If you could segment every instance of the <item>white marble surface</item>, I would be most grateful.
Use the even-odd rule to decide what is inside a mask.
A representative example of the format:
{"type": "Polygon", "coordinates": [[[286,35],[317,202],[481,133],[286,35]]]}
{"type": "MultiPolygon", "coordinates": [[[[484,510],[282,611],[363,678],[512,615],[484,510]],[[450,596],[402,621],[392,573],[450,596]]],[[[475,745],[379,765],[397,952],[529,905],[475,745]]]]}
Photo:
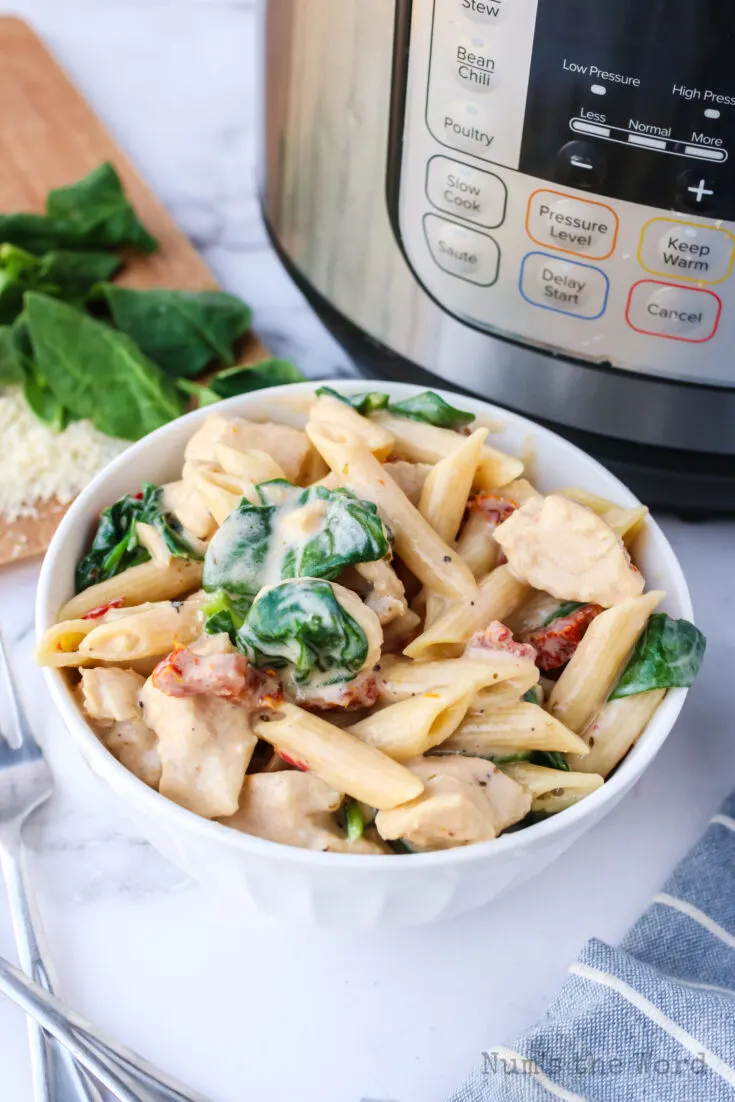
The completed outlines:
{"type": "MultiPolygon", "coordinates": [[[[734,524],[664,522],[690,580],[699,622],[710,638],[707,662],[680,722],[635,792],[551,869],[485,910],[447,925],[410,932],[353,936],[287,929],[232,909],[183,877],[139,839],[70,748],[31,660],[33,599],[38,568],[31,565],[0,573],[0,611],[35,729],[43,736],[58,779],[58,795],[29,830],[35,881],[66,995],[77,1009],[218,1102],[359,1102],[363,1099],[440,1102],[487,1047],[510,1037],[542,1011],[586,937],[619,938],[733,784],[732,684],[735,658],[734,524]]],[[[254,125],[254,15],[252,3],[172,0],[26,0],[7,7],[35,23],[227,286],[254,303],[259,330],[270,345],[316,375],[344,369],[347,362],[282,272],[259,223],[252,174],[254,125]]],[[[31,1102],[22,1014],[3,1000],[0,1004],[0,1096],[4,1102],[31,1102]]],[[[0,954],[14,956],[9,921],[0,892],[0,954]]]]}

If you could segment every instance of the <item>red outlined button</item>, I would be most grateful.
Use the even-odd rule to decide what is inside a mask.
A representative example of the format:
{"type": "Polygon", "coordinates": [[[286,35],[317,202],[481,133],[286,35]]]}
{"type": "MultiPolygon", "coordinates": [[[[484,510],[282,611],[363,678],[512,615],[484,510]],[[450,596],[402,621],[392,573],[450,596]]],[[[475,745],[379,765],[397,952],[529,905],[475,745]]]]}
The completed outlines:
{"type": "Polygon", "coordinates": [[[702,343],[711,339],[717,330],[722,312],[722,300],[712,291],[651,280],[643,280],[634,284],[629,293],[626,311],[626,319],[629,326],[637,332],[658,337],[692,343],[702,343]]]}

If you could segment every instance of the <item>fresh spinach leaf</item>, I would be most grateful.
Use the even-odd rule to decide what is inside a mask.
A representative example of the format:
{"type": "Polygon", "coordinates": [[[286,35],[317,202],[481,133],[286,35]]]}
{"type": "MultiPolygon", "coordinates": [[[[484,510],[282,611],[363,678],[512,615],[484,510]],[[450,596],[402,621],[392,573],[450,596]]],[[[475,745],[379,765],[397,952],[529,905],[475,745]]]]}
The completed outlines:
{"type": "Polygon", "coordinates": [[[254,597],[263,586],[285,579],[301,577],[334,579],[346,565],[382,559],[389,551],[388,536],[374,504],[360,499],[346,489],[329,490],[319,485],[302,489],[282,480],[274,480],[257,487],[262,505],[254,505],[246,500],[227,518],[211,540],[205,557],[204,588],[210,591],[221,588],[231,593],[254,597]],[[271,552],[276,541],[280,541],[280,554],[271,552]]]}
{"type": "Polygon", "coordinates": [[[355,395],[348,398],[330,387],[324,386],[319,388],[315,392],[317,396],[327,396],[338,400],[350,406],[363,416],[367,416],[371,413],[386,409],[389,404],[389,395],[381,392],[367,392],[355,395]]]}
{"type": "Polygon", "coordinates": [[[248,598],[237,598],[227,594],[223,589],[215,591],[207,602],[202,607],[202,612],[206,618],[205,625],[205,631],[209,634],[227,633],[231,640],[235,644],[238,630],[243,626],[251,603],[248,598]]]}
{"type": "Polygon", "coordinates": [[[214,375],[209,383],[209,387],[219,400],[258,390],[297,382],[304,381],[305,375],[289,361],[284,359],[272,358],[252,366],[235,366],[221,371],[214,375]]]}
{"type": "Polygon", "coordinates": [[[82,180],[50,192],[47,198],[46,214],[20,213],[0,215],[0,240],[24,248],[37,255],[58,249],[88,249],[130,246],[147,253],[155,251],[157,243],[138,219],[124,192],[116,170],[108,163],[104,163],[82,180]]]}
{"type": "Polygon", "coordinates": [[[389,412],[440,427],[455,430],[463,427],[475,420],[475,415],[458,409],[450,405],[438,395],[432,391],[426,391],[414,397],[387,405],[389,412]]]}
{"type": "Polygon", "coordinates": [[[8,325],[0,326],[0,387],[21,385],[25,379],[25,372],[15,344],[13,328],[8,325]]]}
{"type": "Polygon", "coordinates": [[[22,311],[24,293],[33,290],[80,305],[84,303],[92,286],[101,279],[108,278],[120,269],[121,263],[117,257],[103,252],[81,252],[59,251],[47,253],[42,258],[11,244],[2,244],[0,248],[0,324],[11,324],[22,311]]]}
{"type": "Polygon", "coordinates": [[[174,386],[127,336],[88,316],[76,308],[32,291],[25,296],[26,313],[34,356],[40,371],[61,404],[79,417],[90,419],[100,431],[110,436],[135,440],[180,415],[183,408],[174,386]]]}
{"type": "Polygon", "coordinates": [[[570,771],[570,767],[564,754],[556,751],[537,751],[531,753],[530,759],[533,764],[563,771],[570,771]]]}
{"type": "Polygon", "coordinates": [[[23,394],[28,405],[37,418],[45,423],[55,432],[60,432],[65,428],[71,418],[62,403],[60,402],[33,360],[27,360],[25,376],[23,383],[23,394]]]}
{"type": "Polygon", "coordinates": [[[115,502],[101,513],[99,524],[90,550],[79,563],[76,572],[77,592],[116,575],[128,568],[150,560],[150,553],[138,541],[137,526],[140,522],[155,526],[173,557],[197,559],[202,557],[185,537],[179,523],[162,509],[162,489],[150,483],[144,483],[140,493],[133,496],[127,495],[115,502]]]}
{"type": "Polygon", "coordinates": [[[127,245],[146,253],[154,252],[159,245],[139,220],[124,192],[118,173],[109,162],[105,162],[81,180],[49,192],[46,203],[46,211],[49,218],[70,225],[78,236],[77,245],[106,247],[127,245]]]}
{"type": "Polygon", "coordinates": [[[120,258],[114,254],[101,251],[76,251],[59,249],[48,252],[39,258],[39,286],[32,289],[43,290],[41,283],[53,289],[45,292],[75,305],[81,305],[86,302],[93,288],[101,282],[113,278],[123,266],[120,258]]]}
{"type": "Polygon", "coordinates": [[[104,303],[116,327],[133,339],[143,352],[171,377],[194,378],[214,360],[219,365],[231,365],[234,360],[234,345],[250,327],[252,315],[250,308],[237,297],[221,291],[194,292],[162,289],[140,290],[104,283],[96,289],[95,299],[104,303]]]}
{"type": "Polygon", "coordinates": [[[257,390],[305,380],[305,376],[288,360],[270,359],[253,366],[244,366],[238,365],[219,372],[213,376],[208,385],[202,385],[186,379],[178,379],[177,386],[182,392],[197,398],[199,409],[221,400],[257,390]]]}
{"type": "Polygon", "coordinates": [[[364,664],[368,653],[368,641],[363,629],[346,611],[338,601],[330,583],[310,578],[302,578],[284,582],[265,590],[255,599],[244,624],[237,633],[237,645],[255,666],[292,667],[296,682],[302,683],[317,671],[329,675],[328,683],[350,680],[364,664]]]}
{"type": "Polygon", "coordinates": [[[651,690],[691,686],[699,672],[706,648],[706,637],[692,624],[685,619],[675,620],[664,613],[654,613],[650,617],[625,669],[609,698],[613,700],[651,690]]]}
{"type": "Polygon", "coordinates": [[[543,622],[541,626],[546,627],[558,619],[565,618],[584,606],[583,602],[568,601],[560,604],[543,622]]]}

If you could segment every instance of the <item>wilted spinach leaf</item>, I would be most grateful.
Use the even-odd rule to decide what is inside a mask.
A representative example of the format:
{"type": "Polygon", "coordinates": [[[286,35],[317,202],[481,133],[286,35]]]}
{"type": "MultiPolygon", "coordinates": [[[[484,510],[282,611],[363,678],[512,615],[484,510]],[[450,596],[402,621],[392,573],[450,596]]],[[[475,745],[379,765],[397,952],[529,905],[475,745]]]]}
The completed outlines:
{"type": "Polygon", "coordinates": [[[533,764],[563,771],[570,771],[570,767],[564,754],[556,751],[537,751],[531,752],[530,759],[533,764]]]}
{"type": "Polygon", "coordinates": [[[249,307],[237,297],[221,291],[194,292],[161,289],[137,290],[110,284],[101,284],[94,296],[104,302],[116,326],[133,339],[143,352],[171,377],[196,377],[212,360],[221,365],[232,365],[234,358],[233,349],[236,342],[250,327],[252,314],[249,307]]]}
{"type": "Polygon", "coordinates": [[[584,606],[584,602],[568,601],[560,604],[543,622],[541,626],[546,627],[558,619],[565,618],[584,606]]]}
{"type": "Polygon", "coordinates": [[[455,430],[463,427],[475,420],[475,415],[458,409],[449,404],[433,391],[426,391],[418,395],[395,403],[391,403],[388,407],[389,412],[427,423],[436,426],[455,430]]]}
{"type": "Polygon", "coordinates": [[[543,692],[540,685],[536,684],[524,693],[522,697],[522,701],[539,705],[543,704],[543,692]]]}
{"type": "Polygon", "coordinates": [[[328,386],[319,387],[315,392],[317,396],[327,396],[338,400],[350,406],[363,416],[367,416],[371,413],[385,409],[389,404],[389,394],[374,391],[363,393],[347,397],[328,386]]]}
{"type": "Polygon", "coordinates": [[[252,602],[247,598],[230,596],[222,589],[215,591],[210,598],[202,607],[202,612],[206,618],[205,625],[205,631],[209,634],[225,633],[229,635],[232,642],[236,642],[237,631],[242,627],[252,602]]]}
{"type": "Polygon", "coordinates": [[[124,193],[117,173],[110,163],[105,163],[80,181],[50,192],[47,198],[45,215],[22,213],[0,215],[0,240],[22,247],[37,255],[58,249],[87,249],[131,246],[143,252],[153,252],[158,244],[140,222],[124,193]]]}
{"type": "Polygon", "coordinates": [[[25,298],[28,326],[35,359],[39,369],[61,404],[79,417],[90,419],[99,430],[110,436],[135,440],[180,415],[183,406],[171,381],[141,352],[131,339],[71,306],[32,291],[25,298]]]}
{"type": "Polygon", "coordinates": [[[368,642],[362,627],[341,607],[329,582],[303,578],[282,583],[266,590],[255,599],[244,624],[237,634],[237,645],[255,666],[292,667],[297,682],[304,682],[316,671],[331,674],[330,683],[351,679],[363,665],[368,655],[368,642]]]}
{"type": "Polygon", "coordinates": [[[231,593],[255,596],[263,586],[288,578],[305,577],[334,579],[346,565],[382,559],[389,551],[388,536],[374,504],[359,499],[347,489],[329,490],[318,485],[302,490],[281,479],[258,486],[262,505],[254,505],[246,500],[229,516],[211,540],[205,557],[204,589],[222,588],[231,593]]]}
{"type": "Polygon", "coordinates": [[[691,686],[699,672],[706,648],[706,637],[691,623],[683,619],[675,620],[664,613],[655,613],[650,616],[645,628],[621,677],[608,699],[612,700],[652,690],[691,686]]]}
{"type": "Polygon", "coordinates": [[[186,539],[178,522],[162,509],[162,489],[150,483],[144,483],[140,493],[133,496],[127,495],[115,502],[101,513],[99,524],[90,550],[77,566],[76,575],[77,592],[116,575],[128,568],[149,561],[150,553],[138,542],[137,523],[145,523],[155,527],[163,539],[171,556],[196,560],[202,556],[186,539]]]}
{"type": "Polygon", "coordinates": [[[252,366],[243,366],[239,365],[225,369],[215,374],[207,385],[198,384],[185,379],[179,380],[177,385],[182,392],[198,398],[200,408],[237,395],[289,383],[303,381],[306,376],[289,361],[273,358],[252,366]]]}

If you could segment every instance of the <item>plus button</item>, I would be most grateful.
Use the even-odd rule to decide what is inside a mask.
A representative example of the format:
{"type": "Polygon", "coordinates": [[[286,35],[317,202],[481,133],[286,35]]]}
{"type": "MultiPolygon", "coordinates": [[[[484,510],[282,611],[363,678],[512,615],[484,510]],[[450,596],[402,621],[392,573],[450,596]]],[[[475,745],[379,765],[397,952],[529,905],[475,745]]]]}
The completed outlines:
{"type": "Polygon", "coordinates": [[[715,193],[712,189],[708,189],[706,185],[707,181],[703,179],[700,179],[696,186],[689,186],[687,189],[688,192],[692,193],[695,198],[697,203],[702,203],[705,196],[711,196],[715,193]]]}

